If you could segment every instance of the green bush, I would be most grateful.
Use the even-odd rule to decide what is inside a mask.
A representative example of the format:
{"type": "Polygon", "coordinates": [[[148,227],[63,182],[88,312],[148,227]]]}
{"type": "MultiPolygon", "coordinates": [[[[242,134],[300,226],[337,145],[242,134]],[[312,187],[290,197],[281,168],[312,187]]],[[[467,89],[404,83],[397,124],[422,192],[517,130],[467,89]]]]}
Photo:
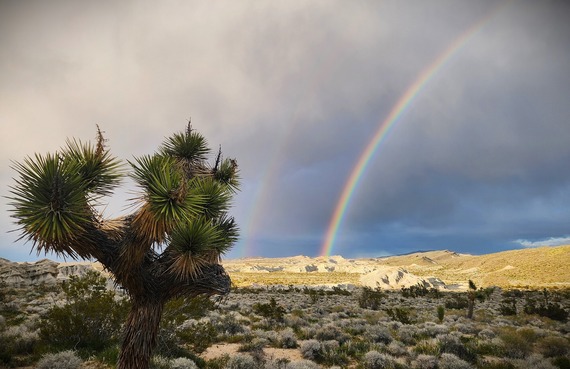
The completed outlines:
{"type": "Polygon", "coordinates": [[[106,280],[98,273],[94,271],[88,271],[83,277],[71,276],[69,280],[61,285],[68,301],[65,305],[52,307],[42,318],[40,333],[41,338],[52,347],[59,349],[74,349],[98,352],[117,343],[120,336],[122,324],[126,319],[129,303],[124,299],[115,300],[115,292],[106,289],[106,280]]]}
{"type": "Polygon", "coordinates": [[[281,305],[277,304],[276,300],[272,297],[269,303],[256,303],[253,307],[253,311],[258,314],[262,316],[270,319],[276,322],[283,322],[284,320],[285,309],[281,305]]]}
{"type": "Polygon", "coordinates": [[[504,299],[499,307],[499,310],[502,315],[507,316],[512,316],[517,314],[516,301],[514,298],[506,298],[508,299],[504,299]]]}
{"type": "Polygon", "coordinates": [[[411,310],[408,308],[394,307],[385,310],[388,315],[394,320],[401,322],[403,324],[413,324],[413,322],[410,315],[411,315],[411,310]]]}
{"type": "Polygon", "coordinates": [[[382,303],[385,297],[385,295],[380,288],[373,289],[369,287],[363,287],[360,295],[358,301],[360,307],[362,308],[374,310],[379,310],[382,303]]]}
{"type": "Polygon", "coordinates": [[[459,310],[464,309],[468,307],[468,300],[463,294],[457,293],[452,293],[450,299],[446,300],[445,304],[445,308],[450,309],[455,309],[459,310]]]}
{"type": "Polygon", "coordinates": [[[214,343],[216,342],[217,336],[217,329],[210,323],[197,323],[190,327],[184,328],[176,331],[176,336],[185,344],[189,345],[193,352],[195,352],[199,354],[203,352],[214,343]]]}

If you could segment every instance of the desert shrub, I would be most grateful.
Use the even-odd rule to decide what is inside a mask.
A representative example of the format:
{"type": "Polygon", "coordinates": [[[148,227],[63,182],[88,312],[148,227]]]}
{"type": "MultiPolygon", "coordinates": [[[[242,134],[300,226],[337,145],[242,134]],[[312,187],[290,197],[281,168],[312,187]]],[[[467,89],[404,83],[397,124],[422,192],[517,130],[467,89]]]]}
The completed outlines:
{"type": "Polygon", "coordinates": [[[332,324],[329,324],[319,329],[317,329],[315,337],[316,339],[321,341],[332,340],[336,340],[340,342],[345,342],[350,338],[346,334],[341,331],[338,327],[332,324]]]}
{"type": "Polygon", "coordinates": [[[529,355],[532,349],[532,344],[524,337],[517,332],[511,329],[507,329],[500,332],[499,337],[502,342],[502,348],[503,354],[507,357],[515,359],[522,359],[529,355]]]}
{"type": "Polygon", "coordinates": [[[287,364],[286,369],[319,369],[319,366],[315,363],[308,360],[297,360],[287,364]]]}
{"type": "Polygon", "coordinates": [[[240,334],[245,332],[244,326],[237,316],[233,314],[227,314],[222,316],[216,321],[212,323],[216,328],[219,334],[224,334],[222,335],[230,336],[240,334]]]}
{"type": "Polygon", "coordinates": [[[358,299],[359,306],[362,308],[374,310],[379,310],[382,303],[385,297],[385,295],[380,288],[373,289],[369,287],[363,287],[361,291],[360,295],[358,299]]]}
{"type": "Polygon", "coordinates": [[[531,298],[527,298],[524,308],[524,312],[527,314],[536,314],[545,317],[547,317],[553,320],[565,322],[568,318],[569,313],[559,304],[550,302],[546,299],[541,302],[537,302],[531,298]]]}
{"type": "Polygon", "coordinates": [[[446,300],[444,306],[448,309],[458,309],[456,310],[464,309],[468,307],[468,299],[462,294],[456,293],[452,293],[454,294],[451,294],[450,298],[446,300]]]}
{"type": "Polygon", "coordinates": [[[504,352],[504,345],[503,341],[499,338],[494,338],[490,339],[476,340],[474,345],[471,346],[478,355],[503,356],[504,352]]]}
{"type": "Polygon", "coordinates": [[[319,363],[329,365],[344,365],[348,364],[349,360],[348,355],[344,347],[341,347],[337,341],[333,340],[322,342],[322,352],[321,357],[315,360],[319,363]]]}
{"type": "Polygon", "coordinates": [[[418,335],[418,330],[416,326],[412,325],[404,325],[399,327],[397,335],[398,335],[399,340],[407,345],[414,345],[416,342],[418,335]]]}
{"type": "Polygon", "coordinates": [[[12,356],[26,355],[33,354],[39,343],[38,331],[32,331],[25,325],[20,325],[18,326],[11,326],[0,333],[0,352],[0,362],[3,361],[7,364],[11,361],[12,356]]]}
{"type": "Polygon", "coordinates": [[[247,354],[239,354],[231,356],[229,360],[226,364],[224,368],[227,369],[251,369],[256,367],[256,363],[253,357],[247,354]]]}
{"type": "MultiPolygon", "coordinates": [[[[343,348],[344,352],[350,357],[360,360],[367,352],[371,350],[371,344],[369,341],[357,340],[350,340],[344,343],[343,348]]],[[[374,345],[377,346],[379,345],[374,345]]]]}
{"type": "Polygon", "coordinates": [[[411,311],[409,308],[399,307],[395,307],[391,308],[385,309],[386,313],[394,320],[401,322],[403,324],[413,324],[413,322],[411,316],[411,311]]]}
{"type": "Polygon", "coordinates": [[[523,360],[516,360],[515,365],[517,369],[557,369],[551,362],[540,355],[533,354],[523,360]]]}
{"type": "Polygon", "coordinates": [[[383,326],[376,325],[374,326],[370,326],[367,330],[367,335],[372,342],[379,343],[389,344],[393,339],[389,329],[383,326]]]}
{"type": "Polygon", "coordinates": [[[170,361],[170,369],[198,369],[198,367],[195,362],[187,358],[175,358],[170,361]]]}
{"type": "Polygon", "coordinates": [[[284,307],[277,303],[274,297],[272,297],[269,303],[257,303],[253,305],[253,311],[258,314],[262,316],[272,320],[276,322],[284,322],[284,315],[286,311],[284,307]]]}
{"type": "Polygon", "coordinates": [[[441,350],[439,342],[437,339],[430,339],[428,340],[424,340],[420,341],[415,345],[413,349],[416,353],[424,355],[435,356],[439,356],[441,352],[441,350]]]}
{"type": "Polygon", "coordinates": [[[443,353],[440,358],[438,364],[438,369],[471,369],[475,368],[472,365],[453,354],[449,353],[443,353]]]}
{"type": "Polygon", "coordinates": [[[387,347],[387,352],[394,356],[403,356],[407,354],[407,350],[406,346],[402,343],[398,341],[392,341],[387,347]]]}
{"type": "Polygon", "coordinates": [[[214,343],[217,341],[217,330],[211,323],[207,322],[201,323],[202,322],[197,322],[194,324],[183,328],[176,331],[176,335],[179,340],[190,346],[191,350],[199,354],[203,352],[214,343]]]}
{"type": "Polygon", "coordinates": [[[491,339],[495,337],[496,335],[496,333],[492,330],[488,328],[486,328],[479,331],[478,336],[479,337],[483,339],[491,339]]]}
{"type": "Polygon", "coordinates": [[[278,360],[272,359],[268,359],[270,360],[266,360],[263,366],[263,369],[287,369],[290,367],[286,366],[290,363],[290,360],[286,359],[276,359],[278,360]]]}
{"type": "Polygon", "coordinates": [[[74,351],[69,350],[57,353],[49,353],[44,355],[39,361],[36,365],[36,369],[76,369],[80,367],[82,361],[77,355],[74,351]]]}
{"type": "Polygon", "coordinates": [[[421,354],[417,356],[417,357],[413,362],[412,364],[413,368],[420,369],[436,369],[437,367],[437,363],[438,361],[436,356],[421,354]]]}
{"type": "Polygon", "coordinates": [[[267,342],[265,339],[256,337],[256,338],[251,339],[244,342],[242,344],[238,349],[239,352],[247,352],[258,353],[262,352],[264,347],[266,346],[267,342]]]}
{"type": "Polygon", "coordinates": [[[445,353],[452,354],[462,359],[467,361],[472,362],[476,361],[476,354],[469,348],[465,346],[458,336],[450,334],[446,334],[444,335],[438,335],[437,339],[439,343],[439,347],[441,354],[445,353]]]}
{"type": "Polygon", "coordinates": [[[420,330],[420,332],[419,336],[431,337],[435,337],[440,334],[445,334],[449,332],[449,327],[446,325],[442,324],[438,324],[431,322],[425,322],[423,327],[424,328],[420,330]]]}
{"type": "Polygon", "coordinates": [[[287,328],[285,329],[279,333],[278,340],[279,347],[284,348],[296,348],[297,346],[297,338],[294,332],[291,328],[287,328]]]}
{"type": "Polygon", "coordinates": [[[300,349],[301,354],[303,358],[311,360],[319,360],[322,356],[322,344],[318,341],[314,339],[310,339],[302,343],[300,349]]]}
{"type": "Polygon", "coordinates": [[[516,299],[514,298],[506,298],[508,299],[503,299],[502,303],[499,306],[499,311],[502,315],[507,316],[512,316],[517,314],[516,299]]]}
{"type": "Polygon", "coordinates": [[[129,303],[125,300],[116,300],[114,291],[106,290],[106,280],[98,273],[94,271],[88,271],[84,276],[71,276],[68,282],[63,283],[62,287],[67,299],[66,305],[60,306],[54,305],[42,318],[40,333],[41,338],[55,348],[90,350],[98,352],[117,343],[121,332],[122,323],[126,320],[129,303]]]}
{"type": "Polygon", "coordinates": [[[227,354],[222,355],[222,356],[208,360],[205,365],[201,366],[202,368],[213,369],[225,369],[228,362],[229,362],[230,358],[228,354],[227,354]]]}
{"type": "Polygon", "coordinates": [[[413,298],[422,296],[426,296],[429,292],[427,288],[423,283],[419,282],[417,284],[409,287],[402,287],[401,289],[401,293],[403,297],[408,298],[413,298]]]}
{"type": "Polygon", "coordinates": [[[160,355],[156,355],[151,358],[149,365],[149,369],[169,369],[170,365],[170,360],[167,358],[160,355]]]}
{"type": "Polygon", "coordinates": [[[392,356],[385,354],[380,353],[377,351],[370,351],[365,354],[363,362],[365,369],[391,369],[395,367],[395,360],[392,356]]]}
{"type": "Polygon", "coordinates": [[[570,344],[568,339],[562,337],[554,336],[549,336],[543,338],[536,343],[536,347],[539,353],[546,357],[566,356],[566,355],[570,354],[570,344]]]}

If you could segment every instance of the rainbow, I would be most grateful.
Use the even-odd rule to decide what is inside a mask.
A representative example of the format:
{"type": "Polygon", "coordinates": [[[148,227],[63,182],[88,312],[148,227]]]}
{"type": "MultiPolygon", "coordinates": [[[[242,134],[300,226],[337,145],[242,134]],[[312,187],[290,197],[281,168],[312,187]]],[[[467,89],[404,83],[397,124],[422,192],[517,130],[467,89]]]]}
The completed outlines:
{"type": "Polygon", "coordinates": [[[329,223],[325,238],[320,251],[320,256],[330,256],[339,229],[353,194],[362,176],[376,151],[380,145],[386,138],[391,129],[426,85],[448,61],[506,5],[506,2],[497,6],[491,11],[459,36],[427,67],[423,70],[391,109],[387,117],[382,121],[373,137],[368,144],[360,156],[356,164],[353,168],[346,182],[329,223]]]}

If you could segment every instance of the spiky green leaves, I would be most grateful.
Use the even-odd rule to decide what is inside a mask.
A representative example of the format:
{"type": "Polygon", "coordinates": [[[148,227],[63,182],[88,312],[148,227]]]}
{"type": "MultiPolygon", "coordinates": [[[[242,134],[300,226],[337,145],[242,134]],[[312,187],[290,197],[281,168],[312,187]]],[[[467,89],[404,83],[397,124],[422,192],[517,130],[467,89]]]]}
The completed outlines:
{"type": "Polygon", "coordinates": [[[189,280],[195,278],[200,273],[202,268],[207,265],[219,262],[219,258],[223,254],[230,248],[237,238],[238,229],[233,218],[223,216],[213,221],[204,217],[200,217],[181,224],[173,231],[169,239],[169,246],[166,252],[170,261],[169,272],[174,274],[180,280],[189,280]]]}
{"type": "Polygon", "coordinates": [[[143,205],[135,217],[135,224],[141,234],[150,242],[163,242],[167,234],[179,223],[187,220],[203,211],[204,198],[199,194],[191,192],[192,181],[188,181],[178,166],[174,158],[162,155],[142,156],[131,164],[134,170],[132,176],[137,183],[143,190],[143,194],[139,199],[143,205]]]}
{"type": "Polygon", "coordinates": [[[194,163],[205,161],[207,155],[210,151],[205,138],[197,132],[189,128],[185,133],[177,133],[166,139],[161,148],[160,147],[160,152],[164,155],[170,156],[178,159],[182,159],[189,162],[194,163]]]}
{"type": "Polygon", "coordinates": [[[75,140],[69,140],[61,152],[44,156],[38,155],[26,158],[22,163],[15,163],[13,167],[19,175],[11,189],[12,197],[13,215],[22,232],[21,238],[32,240],[38,251],[53,251],[57,253],[65,253],[72,257],[85,256],[82,245],[76,242],[83,234],[87,225],[95,225],[97,221],[94,211],[94,201],[105,195],[109,195],[121,179],[120,162],[109,154],[104,145],[104,139],[98,129],[97,145],[85,144],[75,140]]]}
{"type": "Polygon", "coordinates": [[[74,140],[67,140],[67,145],[64,150],[63,154],[66,159],[79,164],[79,174],[81,175],[86,191],[92,195],[95,199],[111,194],[113,189],[119,184],[122,176],[120,161],[110,155],[109,151],[104,149],[101,136],[99,136],[99,141],[96,147],[89,143],[84,143],[74,140]]]}
{"type": "Polygon", "coordinates": [[[70,245],[76,235],[82,232],[86,223],[92,220],[90,207],[87,198],[87,185],[81,173],[82,163],[64,156],[50,154],[43,156],[36,154],[34,158],[29,157],[25,159],[23,163],[15,163],[13,167],[19,175],[11,189],[11,204],[13,208],[13,215],[22,231],[22,237],[33,241],[38,251],[53,251],[57,253],[66,253],[73,257],[77,256],[70,245]]]}
{"type": "Polygon", "coordinates": [[[236,160],[232,159],[226,159],[221,162],[219,167],[214,172],[214,177],[217,181],[226,185],[231,191],[235,193],[239,187],[239,178],[237,170],[237,164],[236,160]]]}
{"type": "Polygon", "coordinates": [[[180,225],[172,232],[167,253],[171,256],[171,263],[168,270],[181,280],[189,280],[194,278],[200,273],[202,268],[206,265],[218,262],[220,254],[218,248],[224,244],[224,238],[222,232],[209,221],[204,218],[198,218],[180,225]]]}

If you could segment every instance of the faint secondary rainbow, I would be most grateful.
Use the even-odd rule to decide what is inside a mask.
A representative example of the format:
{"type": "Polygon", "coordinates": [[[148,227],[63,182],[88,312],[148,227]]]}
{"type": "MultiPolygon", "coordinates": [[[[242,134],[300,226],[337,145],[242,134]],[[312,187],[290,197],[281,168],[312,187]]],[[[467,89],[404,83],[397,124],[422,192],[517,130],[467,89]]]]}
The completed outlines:
{"type": "Polygon", "coordinates": [[[329,223],[325,238],[320,251],[320,256],[330,256],[335,242],[338,231],[346,212],[348,206],[358,184],[379,145],[384,141],[391,129],[426,85],[451,58],[456,53],[493,17],[506,5],[506,2],[497,6],[485,16],[459,36],[427,67],[423,70],[391,109],[388,115],[382,122],[374,135],[360,156],[356,164],[353,168],[346,182],[329,223]]]}

